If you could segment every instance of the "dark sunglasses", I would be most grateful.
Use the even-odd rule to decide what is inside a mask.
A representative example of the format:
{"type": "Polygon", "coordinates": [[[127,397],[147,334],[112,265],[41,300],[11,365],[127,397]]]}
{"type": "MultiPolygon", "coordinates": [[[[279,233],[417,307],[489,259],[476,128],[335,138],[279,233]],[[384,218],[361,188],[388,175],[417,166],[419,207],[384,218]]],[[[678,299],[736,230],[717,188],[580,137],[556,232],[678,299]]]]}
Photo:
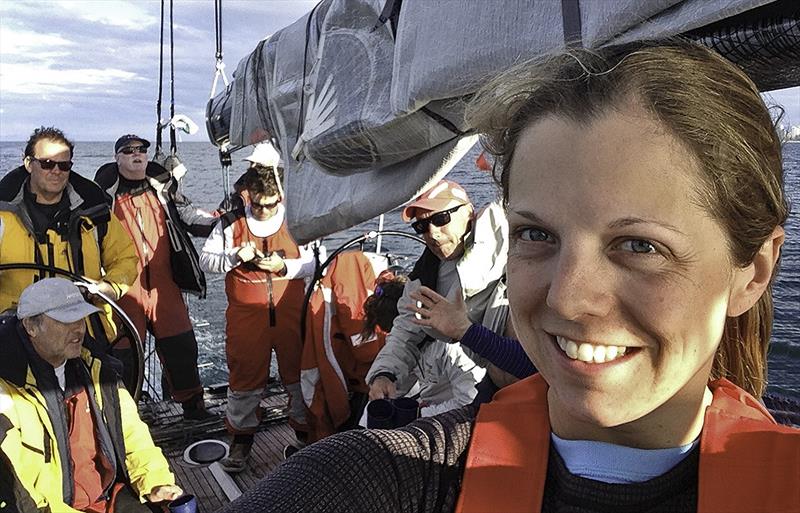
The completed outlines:
{"type": "Polygon", "coordinates": [[[417,234],[424,234],[428,231],[430,223],[437,227],[441,227],[447,225],[451,220],[451,214],[463,206],[463,204],[444,211],[438,212],[427,218],[418,220],[411,224],[411,226],[417,234]]]}
{"type": "Polygon", "coordinates": [[[129,146],[121,149],[119,152],[128,155],[136,153],[147,154],[148,148],[144,146],[137,146],[135,147],[129,146]]]}
{"type": "Polygon", "coordinates": [[[251,209],[258,210],[271,210],[277,206],[281,201],[280,199],[276,201],[268,204],[251,203],[251,209]]]}
{"type": "Polygon", "coordinates": [[[45,170],[52,170],[57,166],[59,170],[64,171],[70,171],[73,166],[73,161],[56,161],[49,159],[39,159],[31,156],[31,160],[38,162],[40,167],[45,170]]]}

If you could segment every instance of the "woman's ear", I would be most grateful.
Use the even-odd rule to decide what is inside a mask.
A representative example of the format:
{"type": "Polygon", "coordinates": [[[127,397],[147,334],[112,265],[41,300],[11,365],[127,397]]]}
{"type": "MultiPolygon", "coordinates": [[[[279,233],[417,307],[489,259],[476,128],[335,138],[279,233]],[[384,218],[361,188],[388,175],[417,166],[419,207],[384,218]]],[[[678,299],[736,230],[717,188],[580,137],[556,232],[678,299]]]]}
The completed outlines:
{"type": "Polygon", "coordinates": [[[785,234],[783,227],[777,226],[760,248],[751,264],[743,268],[735,270],[735,274],[728,304],[727,316],[736,317],[746,312],[757,302],[769,285],[783,245],[785,234]]]}

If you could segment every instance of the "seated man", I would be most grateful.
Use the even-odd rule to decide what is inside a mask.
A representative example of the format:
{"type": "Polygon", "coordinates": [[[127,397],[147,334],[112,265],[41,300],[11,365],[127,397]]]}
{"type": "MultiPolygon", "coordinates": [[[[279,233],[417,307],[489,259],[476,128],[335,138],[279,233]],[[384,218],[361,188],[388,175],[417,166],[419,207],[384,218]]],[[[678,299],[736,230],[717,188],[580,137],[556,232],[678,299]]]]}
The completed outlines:
{"type": "MultiPolygon", "coordinates": [[[[458,357],[466,377],[473,381],[472,388],[461,382],[459,388],[469,390],[468,395],[459,394],[461,405],[470,403],[478,392],[473,385],[483,376],[472,372],[475,354],[466,351],[454,340],[430,326],[419,324],[411,295],[425,286],[450,301],[464,301],[468,320],[501,330],[506,326],[502,314],[508,304],[499,288],[505,269],[507,246],[507,224],[499,205],[491,204],[476,215],[466,192],[459,184],[443,179],[421,195],[403,209],[402,216],[425,241],[426,249],[416,263],[397,305],[399,314],[394,321],[383,348],[377,356],[367,375],[370,399],[393,398],[406,392],[405,388],[414,381],[414,374],[432,374],[431,370],[420,367],[424,350],[432,344],[453,343],[451,347],[434,346],[427,351],[439,351],[444,359],[444,353],[461,353],[458,357]]],[[[453,395],[448,386],[453,379],[445,379],[435,385],[443,390],[442,398],[453,395]]],[[[458,406],[451,401],[432,399],[433,403],[440,402],[447,408],[458,406]]],[[[485,361],[476,361],[480,366],[485,366],[485,361]]],[[[437,413],[446,410],[440,409],[429,413],[437,413]]]]}
{"type": "Polygon", "coordinates": [[[17,310],[17,319],[6,317],[0,320],[0,448],[14,466],[15,486],[25,489],[14,492],[16,497],[30,497],[39,510],[58,512],[150,512],[144,501],[157,502],[171,500],[182,494],[160,449],[154,445],[146,425],[139,419],[136,405],[111,368],[105,356],[91,353],[83,344],[86,336],[85,317],[99,310],[85,301],[79,289],[69,281],[61,278],[47,278],[34,283],[22,291],[17,310]]]}

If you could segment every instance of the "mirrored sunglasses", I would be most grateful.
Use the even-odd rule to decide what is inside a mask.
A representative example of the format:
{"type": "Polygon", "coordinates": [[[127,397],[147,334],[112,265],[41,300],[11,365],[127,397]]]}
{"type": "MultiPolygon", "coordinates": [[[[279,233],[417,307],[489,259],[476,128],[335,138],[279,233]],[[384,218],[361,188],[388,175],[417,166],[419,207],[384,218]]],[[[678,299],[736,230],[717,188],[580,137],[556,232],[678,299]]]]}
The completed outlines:
{"type": "Polygon", "coordinates": [[[438,212],[427,218],[418,220],[412,223],[411,226],[417,234],[424,234],[428,231],[430,224],[432,224],[437,227],[441,227],[447,225],[451,220],[451,214],[459,209],[463,204],[444,211],[438,212]]]}
{"type": "Polygon", "coordinates": [[[40,159],[33,157],[30,160],[38,162],[40,167],[45,170],[52,170],[57,166],[59,170],[64,171],[70,171],[73,166],[73,161],[56,161],[49,159],[40,159]]]}
{"type": "Polygon", "coordinates": [[[128,155],[136,153],[147,154],[148,148],[144,146],[130,146],[122,148],[118,152],[128,155]]]}
{"type": "Polygon", "coordinates": [[[281,201],[280,199],[276,201],[268,204],[251,203],[251,209],[256,210],[271,210],[275,208],[280,202],[281,201]]]}

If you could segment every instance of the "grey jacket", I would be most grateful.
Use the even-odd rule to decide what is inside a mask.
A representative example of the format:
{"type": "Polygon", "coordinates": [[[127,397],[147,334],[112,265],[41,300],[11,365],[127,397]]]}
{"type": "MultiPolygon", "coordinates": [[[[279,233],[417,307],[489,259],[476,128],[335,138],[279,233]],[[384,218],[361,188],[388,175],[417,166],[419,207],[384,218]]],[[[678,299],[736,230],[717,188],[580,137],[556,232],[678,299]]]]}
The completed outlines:
{"type": "MultiPolygon", "coordinates": [[[[473,322],[481,323],[499,333],[503,332],[508,309],[504,283],[501,279],[505,273],[508,243],[508,231],[506,218],[500,204],[492,203],[479,213],[467,242],[464,255],[457,262],[439,262],[440,279],[436,287],[438,293],[453,301],[460,288],[467,306],[469,319],[473,322]],[[451,280],[444,282],[440,278],[448,275],[446,267],[455,265],[455,273],[450,273],[451,280]]],[[[412,321],[414,314],[408,307],[411,303],[410,294],[421,286],[420,280],[411,280],[406,285],[403,295],[398,302],[398,315],[388,336],[385,345],[376,358],[367,375],[368,384],[378,373],[392,373],[400,384],[407,383],[420,375],[424,375],[436,366],[436,362],[427,362],[425,355],[432,357],[440,353],[433,351],[423,351],[423,342],[427,336],[446,343],[455,342],[432,329],[419,326],[412,321]]],[[[464,396],[463,391],[441,391],[442,399],[447,400],[446,396],[464,396]]],[[[485,365],[485,360],[475,357],[468,349],[462,348],[477,364],[485,365]]],[[[474,388],[474,382],[461,381],[457,386],[474,388]]]]}

